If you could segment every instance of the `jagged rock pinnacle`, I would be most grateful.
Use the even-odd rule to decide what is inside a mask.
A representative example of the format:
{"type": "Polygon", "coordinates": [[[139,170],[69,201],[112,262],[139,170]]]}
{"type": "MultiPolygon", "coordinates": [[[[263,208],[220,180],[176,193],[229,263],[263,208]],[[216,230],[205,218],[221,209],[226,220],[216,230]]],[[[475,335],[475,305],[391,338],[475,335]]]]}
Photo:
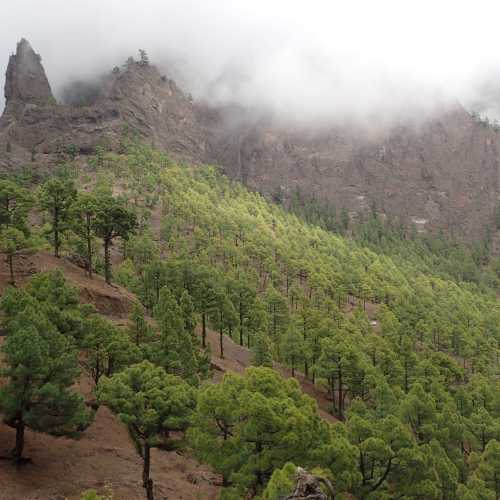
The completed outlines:
{"type": "Polygon", "coordinates": [[[9,62],[6,73],[5,89],[6,107],[6,111],[15,111],[21,106],[28,104],[43,105],[52,102],[54,98],[39,55],[35,53],[30,44],[24,37],[17,45],[16,54],[10,56],[9,62]]]}

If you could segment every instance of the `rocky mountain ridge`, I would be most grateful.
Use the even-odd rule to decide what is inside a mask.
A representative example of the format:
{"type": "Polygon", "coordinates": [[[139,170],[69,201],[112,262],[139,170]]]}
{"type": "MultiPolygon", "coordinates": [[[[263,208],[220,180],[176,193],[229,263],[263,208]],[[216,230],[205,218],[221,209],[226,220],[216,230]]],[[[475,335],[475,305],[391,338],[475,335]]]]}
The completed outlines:
{"type": "Polygon", "coordinates": [[[41,166],[52,164],[56,155],[72,144],[82,154],[91,154],[99,143],[116,150],[125,131],[131,131],[149,143],[168,152],[177,159],[198,163],[213,163],[221,165],[228,175],[266,194],[279,193],[285,198],[298,189],[304,196],[333,201],[338,210],[346,207],[354,218],[375,208],[382,215],[415,225],[418,231],[442,228],[460,237],[481,238],[494,221],[499,195],[500,135],[477,121],[457,103],[417,125],[402,123],[381,134],[368,134],[354,127],[330,126],[316,129],[297,125],[284,125],[271,116],[252,116],[251,111],[235,107],[222,109],[195,102],[154,66],[147,63],[130,61],[122,68],[115,68],[104,80],[101,91],[94,104],[78,106],[57,104],[39,57],[24,38],[18,45],[16,54],[10,58],[5,85],[6,106],[0,121],[0,170],[11,170],[27,164],[41,166]]]}

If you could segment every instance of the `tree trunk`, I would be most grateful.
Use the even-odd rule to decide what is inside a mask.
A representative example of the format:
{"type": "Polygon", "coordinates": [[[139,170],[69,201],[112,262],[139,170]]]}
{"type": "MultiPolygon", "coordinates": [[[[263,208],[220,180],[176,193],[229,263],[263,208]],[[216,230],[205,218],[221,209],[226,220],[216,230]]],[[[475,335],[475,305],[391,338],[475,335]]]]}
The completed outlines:
{"type": "Polygon", "coordinates": [[[13,457],[17,464],[22,460],[22,456],[24,448],[25,424],[21,417],[16,424],[16,438],[15,447],[13,451],[13,457]]]}
{"type": "MultiPolygon", "coordinates": [[[[303,335],[304,343],[307,344],[307,324],[305,316],[304,315],[303,322],[303,335]]],[[[309,377],[309,367],[307,358],[305,356],[304,363],[304,374],[306,379],[310,378],[309,377]]]]}
{"type": "Polygon", "coordinates": [[[206,312],[202,313],[202,347],[205,348],[206,346],[206,312]]]}
{"type": "Polygon", "coordinates": [[[88,275],[91,280],[92,278],[92,252],[91,231],[91,227],[90,214],[87,214],[86,218],[86,230],[87,236],[86,234],[87,244],[87,255],[88,275]]]}
{"type": "Polygon", "coordinates": [[[405,394],[408,394],[409,390],[408,375],[408,362],[405,358],[404,369],[404,378],[405,394]]]}
{"type": "Polygon", "coordinates": [[[243,346],[243,305],[241,300],[241,296],[240,294],[239,311],[239,338],[240,346],[243,346]]]}
{"type": "Polygon", "coordinates": [[[104,259],[105,275],[105,279],[106,283],[111,284],[111,268],[110,247],[110,241],[107,237],[104,240],[104,259]]]}
{"type": "Polygon", "coordinates": [[[220,356],[223,360],[224,356],[223,339],[223,330],[221,329],[219,333],[220,337],[219,336],[220,346],[220,356]]]}
{"type": "Polygon", "coordinates": [[[94,382],[96,389],[101,375],[100,357],[98,356],[97,356],[96,363],[94,378],[94,382]]]}
{"type": "Polygon", "coordinates": [[[15,286],[15,282],[13,264],[13,255],[7,255],[7,261],[9,266],[10,280],[10,284],[13,286],[15,286]]]}
{"type": "Polygon", "coordinates": [[[159,301],[160,295],[160,278],[158,275],[155,279],[156,295],[156,303],[160,302],[159,301]]]}
{"type": "Polygon", "coordinates": [[[56,207],[54,210],[53,219],[54,242],[54,256],[59,259],[59,249],[60,245],[59,234],[59,211],[56,207]]]}
{"type": "Polygon", "coordinates": [[[344,420],[343,407],[344,407],[343,402],[343,390],[342,383],[343,385],[342,376],[342,370],[339,365],[338,372],[338,381],[339,385],[338,389],[339,401],[338,409],[339,407],[339,416],[340,420],[344,420]]]}
{"type": "Polygon", "coordinates": [[[150,478],[150,446],[146,443],[144,448],[143,467],[143,486],[146,491],[146,496],[147,500],[154,500],[153,493],[153,482],[150,478]]]}

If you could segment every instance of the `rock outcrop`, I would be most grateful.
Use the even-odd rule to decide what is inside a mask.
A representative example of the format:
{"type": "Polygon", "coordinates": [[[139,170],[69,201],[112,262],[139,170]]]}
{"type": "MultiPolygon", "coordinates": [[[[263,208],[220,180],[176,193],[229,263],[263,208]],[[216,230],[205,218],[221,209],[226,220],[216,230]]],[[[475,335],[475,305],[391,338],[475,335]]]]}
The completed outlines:
{"type": "Polygon", "coordinates": [[[28,163],[38,167],[50,166],[67,146],[72,145],[82,154],[91,154],[99,144],[116,149],[126,131],[182,160],[198,163],[214,163],[223,166],[228,175],[268,195],[278,192],[286,199],[299,188],[301,195],[331,201],[338,210],[346,208],[355,219],[374,208],[383,216],[394,218],[405,224],[414,224],[418,231],[443,229],[463,238],[481,238],[493,221],[500,195],[499,175],[500,134],[471,117],[458,103],[415,125],[403,123],[376,134],[377,124],[368,130],[336,126],[315,129],[281,124],[270,117],[257,117],[248,110],[238,108],[216,109],[194,101],[152,65],[130,61],[120,69],[116,68],[104,78],[95,102],[87,106],[63,105],[54,103],[49,84],[39,58],[26,40],[22,40],[9,62],[5,90],[7,106],[0,120],[0,169],[13,169],[28,163]]]}
{"type": "Polygon", "coordinates": [[[6,74],[5,92],[6,106],[6,113],[18,113],[27,105],[31,105],[35,106],[48,104],[54,101],[50,85],[41,62],[41,57],[35,53],[28,41],[24,38],[18,43],[16,53],[10,56],[6,74]]]}
{"type": "Polygon", "coordinates": [[[334,498],[334,490],[331,482],[323,478],[318,477],[311,474],[299,466],[297,470],[296,484],[293,492],[283,500],[330,500],[334,498]]]}
{"type": "Polygon", "coordinates": [[[0,120],[0,168],[8,169],[34,161],[35,165],[49,165],[71,144],[82,154],[91,154],[99,144],[116,150],[124,133],[137,136],[157,147],[169,151],[178,158],[199,162],[205,161],[206,140],[207,134],[198,121],[192,100],[181,91],[174,82],[161,75],[156,67],[131,61],[119,70],[111,72],[103,79],[101,92],[95,103],[89,106],[77,106],[57,104],[50,91],[41,63],[26,41],[21,41],[16,56],[12,56],[6,76],[5,91],[8,103],[0,120]],[[6,149],[11,149],[10,154],[6,154],[6,149]]]}

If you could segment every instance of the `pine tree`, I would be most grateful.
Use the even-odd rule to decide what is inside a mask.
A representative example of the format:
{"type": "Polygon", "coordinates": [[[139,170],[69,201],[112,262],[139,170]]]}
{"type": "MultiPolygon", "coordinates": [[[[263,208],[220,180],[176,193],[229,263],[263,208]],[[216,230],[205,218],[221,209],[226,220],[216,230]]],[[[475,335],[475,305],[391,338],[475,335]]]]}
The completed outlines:
{"type": "Polygon", "coordinates": [[[0,372],[7,382],[0,389],[0,409],[5,422],[16,430],[16,443],[12,453],[13,459],[19,463],[23,460],[25,427],[28,427],[36,431],[57,435],[73,435],[88,424],[89,416],[81,396],[73,392],[72,388],[79,373],[78,366],[78,353],[71,339],[60,333],[45,315],[42,309],[35,302],[13,317],[9,324],[9,334],[2,348],[4,367],[0,372]]]}
{"type": "Polygon", "coordinates": [[[101,193],[97,196],[96,203],[96,216],[94,224],[95,234],[103,240],[105,280],[109,285],[111,282],[111,256],[110,251],[114,240],[119,237],[124,240],[128,239],[129,235],[135,231],[137,224],[137,219],[135,214],[128,208],[124,199],[112,197],[110,194],[101,193]]]}
{"type": "Polygon", "coordinates": [[[172,293],[167,287],[163,287],[160,292],[160,299],[154,309],[154,314],[160,329],[159,347],[160,347],[158,362],[167,372],[179,374],[182,368],[180,362],[179,356],[180,352],[179,343],[179,338],[184,330],[184,320],[181,308],[177,303],[172,293]]]}
{"type": "Polygon", "coordinates": [[[178,377],[167,373],[160,367],[155,366],[146,360],[139,364],[133,365],[110,378],[105,377],[101,381],[99,387],[99,402],[109,407],[127,427],[136,444],[143,461],[143,486],[148,500],[153,500],[153,481],[150,477],[151,448],[159,446],[172,431],[185,431],[188,426],[191,414],[196,404],[194,390],[188,384],[178,377]]]}
{"type": "Polygon", "coordinates": [[[291,367],[292,377],[295,377],[295,371],[299,364],[303,362],[304,358],[305,343],[302,335],[298,330],[298,329],[292,326],[288,330],[283,336],[281,340],[282,344],[280,352],[281,358],[291,367]]]}
{"type": "Polygon", "coordinates": [[[197,310],[201,315],[202,323],[202,346],[204,349],[207,345],[206,341],[207,331],[207,323],[208,317],[216,311],[217,307],[217,298],[220,293],[217,286],[214,282],[217,278],[216,274],[211,272],[207,267],[202,266],[197,271],[197,275],[196,286],[194,290],[194,296],[195,306],[197,310]]]}
{"type": "Polygon", "coordinates": [[[149,59],[148,55],[146,51],[142,49],[139,49],[140,58],[139,63],[140,66],[148,66],[149,64],[149,59]]]}
{"type": "Polygon", "coordinates": [[[56,178],[51,178],[42,185],[39,194],[39,203],[41,208],[50,214],[51,220],[51,231],[53,238],[54,254],[55,258],[60,256],[61,236],[68,228],[68,217],[70,208],[76,198],[76,189],[73,181],[56,178]]]}
{"type": "Polygon", "coordinates": [[[207,384],[200,391],[197,408],[193,418],[193,427],[188,431],[188,435],[198,457],[209,463],[223,478],[223,485],[228,486],[231,480],[241,498],[248,489],[254,496],[262,491],[275,468],[282,467],[286,462],[307,463],[312,459],[313,452],[327,436],[327,428],[318,415],[316,404],[303,394],[297,382],[292,379],[284,379],[271,369],[262,367],[247,368],[244,376],[227,373],[220,384],[207,384]]]}
{"type": "Polygon", "coordinates": [[[9,180],[0,180],[0,226],[10,227],[14,227],[26,233],[28,228],[26,224],[28,214],[33,204],[33,200],[29,191],[13,181],[9,180]]]}
{"type": "Polygon", "coordinates": [[[140,352],[136,345],[133,344],[125,332],[115,327],[108,321],[100,316],[96,315],[87,319],[85,323],[86,334],[83,339],[82,345],[84,354],[84,358],[82,363],[92,380],[96,389],[102,376],[109,377],[118,371],[140,360],[140,352]]]}
{"type": "Polygon", "coordinates": [[[152,332],[145,318],[143,308],[140,303],[134,302],[130,316],[131,324],[129,328],[130,337],[137,347],[138,347],[143,343],[151,340],[152,332]]]}
{"type": "Polygon", "coordinates": [[[84,240],[86,248],[87,270],[89,278],[92,278],[93,266],[93,250],[92,245],[94,237],[94,225],[96,220],[97,208],[97,200],[95,194],[85,193],[79,193],[76,201],[71,208],[69,216],[71,222],[71,226],[73,230],[78,236],[84,240]]]}
{"type": "Polygon", "coordinates": [[[256,366],[262,366],[272,368],[273,363],[272,348],[271,343],[265,331],[261,331],[256,334],[252,349],[253,353],[253,359],[252,364],[256,366]]]}
{"type": "Polygon", "coordinates": [[[36,250],[37,246],[36,241],[32,238],[28,237],[21,231],[13,227],[8,227],[0,231],[0,254],[5,255],[9,267],[10,283],[14,287],[16,284],[14,270],[14,259],[19,256],[26,255],[36,250]]]}
{"type": "Polygon", "coordinates": [[[185,289],[181,296],[180,303],[180,307],[182,312],[182,316],[184,321],[184,329],[192,338],[194,342],[195,339],[195,330],[197,323],[197,321],[194,304],[192,299],[188,292],[185,289]]]}

